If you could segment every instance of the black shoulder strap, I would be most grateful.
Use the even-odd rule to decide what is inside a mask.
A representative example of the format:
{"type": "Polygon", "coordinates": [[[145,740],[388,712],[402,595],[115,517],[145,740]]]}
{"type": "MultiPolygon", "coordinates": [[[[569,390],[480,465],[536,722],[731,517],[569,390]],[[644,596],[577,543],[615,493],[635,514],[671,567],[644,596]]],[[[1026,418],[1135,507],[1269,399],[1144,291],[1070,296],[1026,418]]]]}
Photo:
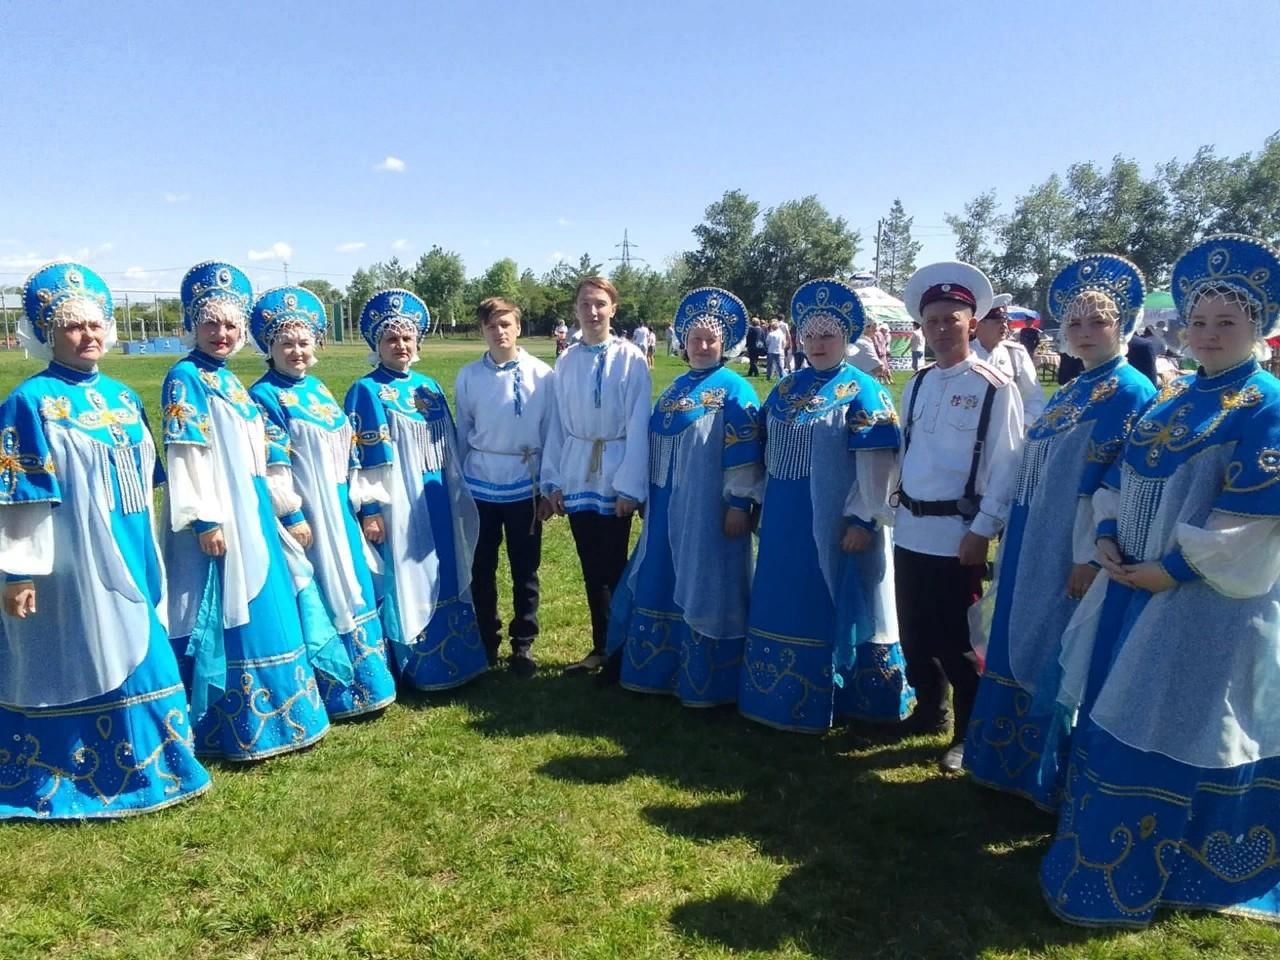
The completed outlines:
{"type": "Polygon", "coordinates": [[[997,388],[988,381],[977,428],[970,469],[965,488],[964,497],[976,507],[977,503],[976,481],[986,437],[989,426],[994,399],[997,388]]]}
{"type": "Polygon", "coordinates": [[[934,366],[930,365],[921,369],[914,379],[914,384],[908,406],[904,434],[904,447],[903,452],[904,456],[910,445],[913,422],[913,414],[920,387],[924,377],[934,366]]]}

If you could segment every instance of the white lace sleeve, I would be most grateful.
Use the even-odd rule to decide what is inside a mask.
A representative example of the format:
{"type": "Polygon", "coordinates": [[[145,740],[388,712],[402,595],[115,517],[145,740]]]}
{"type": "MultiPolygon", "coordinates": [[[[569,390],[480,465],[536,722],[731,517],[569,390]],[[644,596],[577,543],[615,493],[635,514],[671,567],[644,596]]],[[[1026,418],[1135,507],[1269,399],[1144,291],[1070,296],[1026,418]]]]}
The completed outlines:
{"type": "Polygon", "coordinates": [[[892,524],[893,511],[888,507],[888,498],[898,483],[897,451],[892,449],[858,450],[855,455],[857,481],[847,495],[843,513],[846,518],[854,517],[867,522],[876,522],[882,526],[892,524]]]}
{"type": "Polygon", "coordinates": [[[291,468],[284,464],[268,464],[266,478],[274,514],[278,517],[285,517],[300,510],[302,506],[302,499],[295,487],[291,468]]]}
{"type": "Polygon", "coordinates": [[[1072,555],[1074,564],[1086,564],[1095,560],[1097,555],[1096,540],[1096,524],[1093,499],[1087,496],[1078,497],[1072,536],[1072,555]]]}

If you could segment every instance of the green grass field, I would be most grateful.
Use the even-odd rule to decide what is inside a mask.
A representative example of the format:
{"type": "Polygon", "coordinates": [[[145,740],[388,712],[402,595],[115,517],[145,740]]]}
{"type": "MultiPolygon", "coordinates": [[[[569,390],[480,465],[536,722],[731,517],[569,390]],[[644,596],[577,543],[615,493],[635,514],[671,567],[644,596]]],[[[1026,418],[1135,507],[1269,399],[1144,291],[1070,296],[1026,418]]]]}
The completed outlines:
{"type": "MultiPolygon", "coordinates": [[[[814,738],[774,732],[739,719],[731,710],[691,711],[669,700],[626,694],[559,671],[588,648],[586,611],[566,522],[549,525],[543,568],[543,635],[534,649],[544,669],[528,682],[497,671],[448,696],[405,695],[377,720],[337,725],[314,749],[246,767],[214,766],[214,790],[191,803],[135,820],[79,826],[0,824],[0,958],[551,958],[995,958],[1205,958],[1280,957],[1280,930],[1242,920],[1171,915],[1147,933],[1106,934],[1078,930],[1055,922],[1041,902],[1035,871],[1053,821],[1022,803],[934,773],[940,740],[894,741],[865,728],[814,738]]],[[[160,380],[173,358],[114,358],[103,368],[139,389],[156,423],[160,380]]],[[[473,342],[428,345],[421,369],[450,387],[457,369],[482,349],[473,342]]],[[[339,397],[366,368],[362,349],[334,348],[316,369],[339,397]]],[[[0,394],[37,367],[0,356],[0,394]]],[[[233,366],[248,383],[262,369],[259,358],[244,355],[233,366]]],[[[655,392],[680,371],[676,361],[660,357],[655,392]]],[[[535,353],[550,354],[550,341],[534,341],[535,353]]]]}

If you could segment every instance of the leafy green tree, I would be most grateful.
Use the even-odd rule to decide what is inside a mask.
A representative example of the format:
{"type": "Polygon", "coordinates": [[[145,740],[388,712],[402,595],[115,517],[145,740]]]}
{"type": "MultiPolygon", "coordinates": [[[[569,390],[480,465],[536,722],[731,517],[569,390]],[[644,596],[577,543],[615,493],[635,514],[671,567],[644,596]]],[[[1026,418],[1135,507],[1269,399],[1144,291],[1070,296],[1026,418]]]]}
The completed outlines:
{"type": "Polygon", "coordinates": [[[440,322],[445,325],[453,326],[463,309],[462,293],[466,280],[462,258],[458,253],[446,250],[435,244],[429,251],[421,255],[415,265],[410,281],[411,287],[428,305],[431,310],[439,313],[440,322]]]}
{"type": "Polygon", "coordinates": [[[519,272],[516,262],[510,258],[505,258],[492,264],[480,279],[477,291],[478,301],[490,297],[500,297],[515,302],[519,302],[520,292],[519,272]]]}
{"type": "Polygon", "coordinates": [[[906,281],[916,269],[916,259],[923,245],[917,241],[913,240],[911,230],[913,218],[906,215],[901,200],[896,198],[882,229],[878,257],[878,282],[883,289],[895,296],[900,296],[906,281]]]}
{"type": "Polygon", "coordinates": [[[697,248],[683,254],[689,286],[716,285],[732,290],[742,289],[751,269],[760,207],[741,190],[731,190],[706,208],[703,222],[695,226],[692,231],[698,243],[697,248]]]}
{"type": "Polygon", "coordinates": [[[1046,181],[1015,200],[1013,212],[1002,233],[1005,249],[995,263],[995,278],[998,284],[1014,295],[1015,300],[1044,309],[1047,286],[1054,274],[1072,256],[1073,234],[1073,203],[1059,176],[1053,173],[1046,181]]]}
{"type": "Polygon", "coordinates": [[[1135,161],[1117,156],[1105,173],[1090,163],[1072,165],[1067,172],[1067,193],[1074,206],[1070,228],[1074,238],[1073,252],[1077,255],[1098,252],[1116,252],[1127,257],[1139,266],[1151,282],[1163,281],[1169,263],[1176,254],[1169,229],[1169,206],[1163,183],[1159,178],[1145,179],[1135,161]]]}
{"type": "Polygon", "coordinates": [[[1000,215],[994,190],[988,190],[967,202],[961,215],[948,214],[945,218],[956,237],[955,254],[957,260],[971,264],[989,274],[994,273],[998,254],[995,246],[1000,244],[1002,232],[1006,225],[1006,219],[1000,215]]]}
{"type": "Polygon", "coordinates": [[[750,274],[742,279],[737,292],[751,308],[772,314],[783,312],[792,292],[802,283],[815,277],[848,275],[859,249],[860,234],[850,230],[844,218],[831,216],[814,195],[790,201],[769,210],[766,214],[759,234],[753,243],[750,274]]]}

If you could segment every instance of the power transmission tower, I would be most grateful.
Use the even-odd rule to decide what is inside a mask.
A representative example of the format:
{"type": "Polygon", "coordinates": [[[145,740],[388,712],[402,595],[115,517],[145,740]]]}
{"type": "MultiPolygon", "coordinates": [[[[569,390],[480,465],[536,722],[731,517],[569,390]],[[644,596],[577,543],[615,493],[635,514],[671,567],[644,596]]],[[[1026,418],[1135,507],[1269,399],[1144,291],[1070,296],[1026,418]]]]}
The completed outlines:
{"type": "Polygon", "coordinates": [[[618,262],[624,267],[630,267],[633,261],[637,261],[641,263],[647,263],[647,260],[641,257],[633,255],[631,251],[639,245],[630,242],[627,229],[624,228],[624,236],[623,240],[620,244],[616,244],[615,248],[621,248],[621,255],[616,257],[610,258],[610,262],[618,262]]]}
{"type": "Polygon", "coordinates": [[[874,261],[874,271],[877,287],[880,281],[881,248],[884,222],[883,217],[877,221],[876,242],[876,249],[874,261]]]}

